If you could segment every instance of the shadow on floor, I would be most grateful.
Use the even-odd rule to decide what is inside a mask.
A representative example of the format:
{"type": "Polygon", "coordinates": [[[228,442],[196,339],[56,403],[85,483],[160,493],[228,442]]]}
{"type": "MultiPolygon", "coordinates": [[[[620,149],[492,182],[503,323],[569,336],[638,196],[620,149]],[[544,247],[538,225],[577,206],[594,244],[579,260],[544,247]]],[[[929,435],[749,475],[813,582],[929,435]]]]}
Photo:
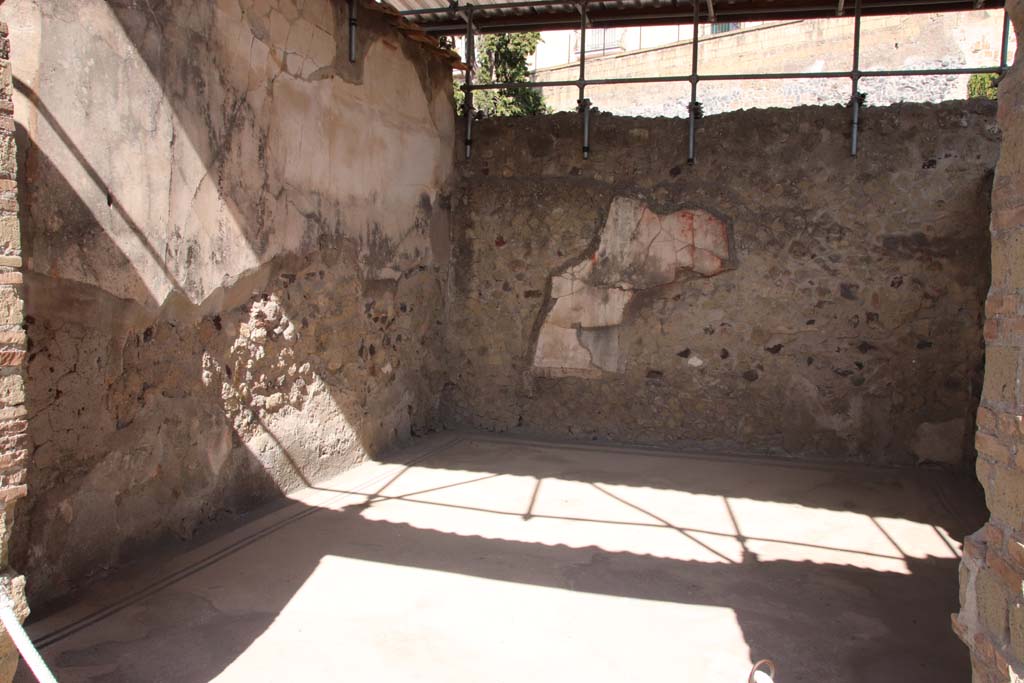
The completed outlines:
{"type": "MultiPolygon", "coordinates": [[[[709,453],[693,449],[668,450],[586,442],[529,440],[523,438],[466,432],[444,452],[444,458],[427,458],[416,466],[476,473],[485,478],[506,475],[542,480],[547,478],[601,485],[622,485],[800,505],[806,507],[910,520],[921,523],[946,525],[953,538],[962,538],[984,524],[988,515],[982,489],[973,474],[937,468],[892,468],[848,463],[709,453]],[[733,467],[729,477],[722,477],[722,467],[733,467]],[[807,476],[813,476],[814,484],[809,486],[807,476]]],[[[328,484],[312,486],[324,490],[332,490],[328,484]]]]}
{"type": "MultiPolygon", "coordinates": [[[[444,651],[454,641],[467,657],[480,656],[496,664],[489,680],[521,680],[518,675],[533,675],[543,680],[572,680],[548,667],[538,672],[516,668],[531,652],[519,652],[504,666],[494,660],[524,644],[540,647],[531,633],[566,642],[608,630],[624,640],[620,652],[609,652],[597,641],[588,657],[609,659],[605,680],[616,680],[613,663],[629,662],[636,647],[636,670],[652,666],[658,680],[700,680],[709,660],[776,658],[782,672],[779,681],[961,681],[970,677],[967,653],[949,628],[949,614],[957,609],[957,559],[904,557],[906,573],[806,561],[763,561],[747,550],[739,562],[697,562],[584,546],[527,542],[447,532],[373,518],[376,500],[386,504],[385,485],[371,502],[335,509],[294,504],[280,523],[219,549],[215,561],[197,563],[165,584],[120,605],[117,610],[49,634],[33,633],[61,681],[164,681],[253,680],[253,666],[269,680],[328,680],[377,672],[384,680],[481,680],[473,675],[459,675],[456,655],[446,661],[444,651]],[[436,670],[401,673],[406,659],[419,662],[424,655],[405,651],[410,639],[430,649],[436,670]],[[708,616],[707,607],[730,609],[740,636],[713,632],[724,623],[708,616]],[[665,659],[659,664],[638,651],[654,643],[665,659]],[[323,667],[324,660],[353,663],[340,669],[323,667]],[[705,664],[687,674],[687,664],[700,660],[705,664]]],[[[435,467],[461,467],[459,449],[449,449],[435,467]]],[[[548,666],[586,669],[595,661],[547,662],[548,666]]],[[[673,461],[678,476],[690,470],[692,462],[673,461]]],[[[595,472],[594,480],[607,481],[608,472],[595,472]]],[[[483,527],[480,534],[502,533],[483,527]]],[[[21,670],[18,681],[32,680],[21,670]]]]}

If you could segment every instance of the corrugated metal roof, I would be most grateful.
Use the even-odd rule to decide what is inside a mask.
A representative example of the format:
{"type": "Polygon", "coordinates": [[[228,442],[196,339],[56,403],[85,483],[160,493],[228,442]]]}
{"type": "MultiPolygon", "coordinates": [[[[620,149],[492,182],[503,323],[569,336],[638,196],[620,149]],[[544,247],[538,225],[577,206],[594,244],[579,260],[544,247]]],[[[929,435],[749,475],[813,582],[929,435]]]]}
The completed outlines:
{"type": "MultiPolygon", "coordinates": [[[[572,29],[580,24],[580,4],[558,0],[471,0],[450,4],[445,0],[387,0],[409,20],[437,35],[458,34],[465,30],[465,13],[471,6],[475,26],[479,32],[509,32],[529,30],[572,29]]],[[[829,2],[821,0],[711,0],[699,0],[698,20],[703,23],[715,21],[755,21],[853,16],[854,0],[829,2]]],[[[596,27],[678,24],[689,23],[693,21],[693,5],[687,0],[589,0],[587,7],[589,26],[596,27]]],[[[862,0],[862,15],[867,16],[966,10],[978,8],[975,0],[862,0]]],[[[1003,7],[1003,0],[993,0],[984,4],[985,9],[1003,7]]]]}

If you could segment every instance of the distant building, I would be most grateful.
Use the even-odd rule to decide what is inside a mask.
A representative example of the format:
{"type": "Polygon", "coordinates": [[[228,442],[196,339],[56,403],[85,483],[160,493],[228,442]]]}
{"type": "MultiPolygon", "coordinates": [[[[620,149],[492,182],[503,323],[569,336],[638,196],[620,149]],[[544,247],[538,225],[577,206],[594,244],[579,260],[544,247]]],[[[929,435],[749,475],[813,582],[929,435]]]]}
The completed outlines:
{"type": "MultiPolygon", "coordinates": [[[[845,71],[852,67],[853,18],[768,22],[701,24],[698,63],[700,74],[845,71]]],[[[1003,10],[973,11],[863,18],[862,22],[861,69],[912,69],[996,66],[1000,61],[1003,10]]],[[[589,79],[690,74],[692,25],[591,29],[586,34],[586,74],[589,79]]],[[[852,94],[849,78],[702,82],[697,96],[707,114],[746,108],[846,103],[852,94]]],[[[590,86],[586,95],[598,109],[622,115],[653,116],[686,116],[690,94],[688,82],[590,86]]],[[[968,76],[941,76],[862,79],[860,88],[867,96],[867,105],[881,105],[904,101],[937,101],[966,98],[968,76]]],[[[581,36],[577,31],[546,31],[533,59],[536,81],[560,81],[577,79],[581,36]]],[[[543,91],[546,103],[557,111],[575,109],[578,92],[576,87],[545,87],[543,91]]],[[[1011,34],[1011,62],[1015,47],[1011,34]]]]}

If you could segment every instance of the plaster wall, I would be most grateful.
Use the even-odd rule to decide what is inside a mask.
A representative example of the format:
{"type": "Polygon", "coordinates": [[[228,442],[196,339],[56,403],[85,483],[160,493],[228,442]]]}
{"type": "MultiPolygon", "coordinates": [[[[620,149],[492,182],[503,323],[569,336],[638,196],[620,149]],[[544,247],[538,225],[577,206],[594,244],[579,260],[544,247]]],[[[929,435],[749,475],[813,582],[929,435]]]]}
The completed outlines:
{"type": "Polygon", "coordinates": [[[989,192],[1000,139],[991,102],[866,108],[859,157],[849,156],[848,110],[838,107],[755,110],[708,117],[698,123],[698,162],[686,165],[686,121],[595,116],[589,161],[581,160],[579,115],[487,120],[474,126],[474,158],[462,165],[462,187],[454,203],[454,266],[447,338],[449,376],[444,402],[447,424],[560,436],[651,443],[699,443],[701,448],[741,449],[882,463],[961,462],[972,455],[974,414],[982,380],[982,306],[988,283],[989,192]]]}
{"type": "Polygon", "coordinates": [[[20,168],[28,344],[28,427],[36,445],[28,478],[31,494],[19,509],[11,562],[29,575],[29,591],[41,603],[162,536],[188,536],[202,521],[329,475],[435,424],[443,370],[440,353],[447,252],[447,184],[454,165],[450,65],[431,49],[408,40],[369,4],[360,17],[356,63],[348,62],[346,4],[321,0],[172,0],[145,3],[95,0],[8,0],[0,12],[12,27],[20,168]]]}

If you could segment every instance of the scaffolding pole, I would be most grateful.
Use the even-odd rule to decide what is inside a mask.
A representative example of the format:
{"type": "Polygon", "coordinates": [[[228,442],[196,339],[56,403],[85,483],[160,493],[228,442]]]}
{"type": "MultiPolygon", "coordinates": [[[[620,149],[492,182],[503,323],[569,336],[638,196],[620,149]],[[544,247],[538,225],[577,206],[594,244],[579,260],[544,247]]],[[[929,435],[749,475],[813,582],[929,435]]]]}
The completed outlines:
{"type": "Polygon", "coordinates": [[[856,157],[858,150],[858,140],[861,98],[859,90],[859,82],[861,77],[860,66],[861,8],[861,0],[855,0],[855,12],[853,46],[853,64],[851,72],[852,92],[850,103],[851,111],[851,156],[856,157]]]}
{"type": "Polygon", "coordinates": [[[357,46],[356,42],[357,34],[357,6],[358,0],[348,0],[348,12],[349,16],[348,23],[349,30],[348,35],[348,58],[351,63],[355,63],[357,58],[357,46]]]}
{"type": "MultiPolygon", "coordinates": [[[[849,79],[852,75],[852,71],[836,71],[834,72],[790,72],[698,75],[698,81],[767,80],[794,79],[849,79]]],[[[886,77],[987,74],[999,74],[1000,66],[987,67],[885,70],[860,71],[860,79],[886,77]]],[[[683,82],[690,82],[693,78],[692,74],[683,75],[648,77],[624,77],[586,80],[586,86],[625,84],[683,82]]],[[[472,90],[556,87],[577,87],[580,80],[575,80],[490,83],[473,85],[472,90]]]]}
{"type": "Polygon", "coordinates": [[[1001,45],[1001,52],[999,72],[999,76],[1002,77],[1008,69],[1008,58],[1010,35],[1010,17],[1008,12],[1004,9],[1001,45]]]}
{"type": "MultiPolygon", "coordinates": [[[[512,15],[501,16],[498,22],[493,17],[477,32],[513,32],[535,30],[534,26],[541,25],[548,30],[560,25],[575,27],[577,19],[561,16],[549,18],[539,11],[533,14],[520,16],[512,15]]],[[[634,14],[624,10],[615,17],[603,15],[595,19],[591,13],[591,24],[604,28],[624,25],[637,25],[638,21],[659,22],[677,19],[689,21],[693,11],[672,11],[667,6],[665,12],[634,14]]],[[[806,19],[823,18],[836,14],[837,4],[822,4],[795,9],[791,7],[768,7],[757,10],[759,20],[778,16],[791,19],[806,19]]],[[[928,9],[945,6],[965,6],[965,10],[973,7],[973,0],[881,0],[870,5],[873,14],[882,14],[881,10],[915,10],[923,7],[928,9]]],[[[543,10],[552,6],[560,7],[570,4],[563,0],[520,0],[522,1],[489,4],[485,7],[488,12],[529,8],[536,10],[543,10]]],[[[750,11],[722,6],[715,8],[716,21],[736,17],[742,20],[750,20],[750,11]]],[[[427,24],[422,27],[429,33],[461,33],[464,27],[462,23],[446,24],[427,24]]],[[[446,7],[437,7],[400,11],[401,16],[413,17],[445,14],[450,10],[446,7]]]]}
{"type": "Polygon", "coordinates": [[[699,45],[698,40],[699,18],[699,9],[698,0],[692,0],[693,5],[692,18],[693,29],[690,86],[691,95],[688,110],[688,154],[687,159],[689,164],[695,164],[695,151],[696,119],[698,115],[699,103],[697,99],[698,77],[698,61],[699,45]]]}
{"type": "Polygon", "coordinates": [[[473,98],[473,75],[476,63],[473,18],[473,6],[467,4],[465,14],[466,27],[465,40],[466,62],[467,66],[464,87],[465,143],[465,159],[470,159],[472,155],[472,128],[474,115],[473,98]]]}
{"type": "MultiPolygon", "coordinates": [[[[860,70],[861,17],[861,0],[856,0],[855,7],[852,69],[848,71],[752,73],[700,75],[698,67],[699,47],[698,29],[700,20],[699,0],[692,0],[691,18],[693,29],[691,73],[687,75],[586,79],[586,32],[589,22],[586,0],[581,0],[578,6],[580,13],[580,53],[579,76],[576,80],[510,82],[474,84],[473,79],[475,64],[473,5],[466,5],[465,11],[458,12],[465,20],[467,64],[466,79],[462,88],[465,93],[466,159],[471,157],[473,110],[473,92],[477,90],[559,87],[577,87],[579,92],[578,109],[581,116],[584,159],[589,159],[591,102],[585,95],[587,86],[600,85],[689,82],[691,87],[688,123],[688,163],[693,164],[696,158],[696,119],[701,117],[702,107],[697,98],[697,89],[699,81],[770,80],[793,79],[832,79],[847,78],[851,80],[851,156],[857,157],[862,94],[859,90],[860,81],[867,78],[987,74],[1004,75],[1008,69],[1010,30],[1009,16],[1004,13],[1000,64],[995,66],[959,68],[860,70]]],[[[507,5],[528,6],[533,3],[524,2],[507,5]]]]}
{"type": "Polygon", "coordinates": [[[586,52],[587,10],[587,1],[583,0],[579,5],[580,17],[580,55],[578,87],[579,91],[578,102],[578,110],[581,114],[582,130],[582,153],[585,160],[590,157],[590,100],[585,97],[585,90],[587,83],[585,76],[586,52]]]}

